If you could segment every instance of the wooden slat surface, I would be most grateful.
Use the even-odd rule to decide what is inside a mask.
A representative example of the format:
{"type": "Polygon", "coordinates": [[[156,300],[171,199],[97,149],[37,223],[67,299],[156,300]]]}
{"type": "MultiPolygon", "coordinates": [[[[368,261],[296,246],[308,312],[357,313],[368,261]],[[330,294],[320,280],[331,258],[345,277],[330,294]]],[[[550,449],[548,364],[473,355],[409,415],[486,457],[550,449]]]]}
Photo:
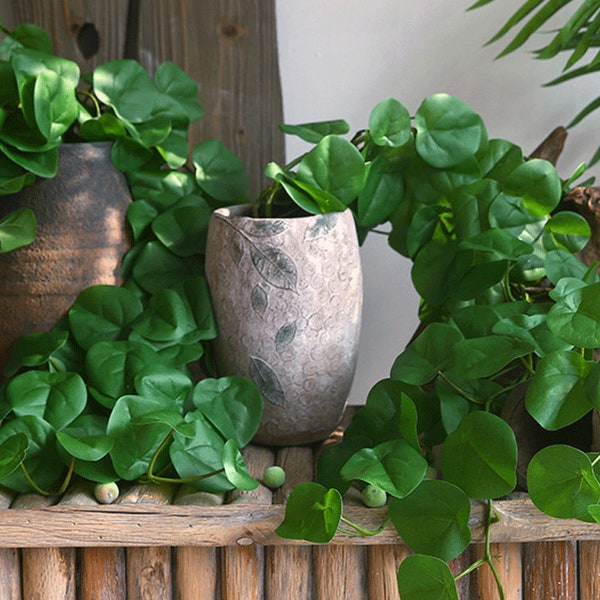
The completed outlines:
{"type": "MultiPolygon", "coordinates": [[[[67,506],[63,505],[19,510],[9,509],[0,510],[0,547],[7,548],[17,547],[62,546],[227,546],[248,545],[252,542],[264,545],[306,545],[304,541],[282,539],[273,532],[284,516],[284,507],[280,505],[235,504],[214,507],[140,504],[113,506],[67,506]]],[[[570,520],[557,520],[541,514],[528,499],[497,501],[494,506],[501,520],[492,527],[492,542],[515,542],[588,540],[600,540],[600,525],[570,520]]],[[[335,545],[385,545],[402,543],[392,526],[387,526],[381,534],[367,538],[338,533],[331,543],[335,545]]],[[[343,514],[369,528],[377,528],[385,518],[385,509],[368,509],[350,505],[343,514]]],[[[471,522],[474,543],[485,541],[482,523],[486,520],[484,506],[474,504],[471,522]]]]}

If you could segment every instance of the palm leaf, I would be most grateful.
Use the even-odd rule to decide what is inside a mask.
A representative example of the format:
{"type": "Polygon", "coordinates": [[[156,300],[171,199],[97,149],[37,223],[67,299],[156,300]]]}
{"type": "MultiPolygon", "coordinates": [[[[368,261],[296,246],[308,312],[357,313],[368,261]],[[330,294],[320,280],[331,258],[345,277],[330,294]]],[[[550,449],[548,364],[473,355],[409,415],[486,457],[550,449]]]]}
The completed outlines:
{"type": "MultiPolygon", "coordinates": [[[[542,51],[538,53],[538,58],[543,59],[548,59],[557,55],[573,37],[579,33],[582,28],[586,27],[592,15],[598,11],[598,0],[585,0],[572,16],[552,40],[542,51]]],[[[581,41],[584,41],[582,36],[581,41]]]]}

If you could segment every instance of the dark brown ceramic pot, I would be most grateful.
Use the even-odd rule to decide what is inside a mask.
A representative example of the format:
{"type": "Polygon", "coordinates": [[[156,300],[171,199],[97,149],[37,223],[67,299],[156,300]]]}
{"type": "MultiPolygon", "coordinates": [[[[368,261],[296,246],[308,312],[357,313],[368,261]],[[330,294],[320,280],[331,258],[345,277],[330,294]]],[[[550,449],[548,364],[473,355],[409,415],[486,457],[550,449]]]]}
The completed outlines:
{"type": "Polygon", "coordinates": [[[83,144],[64,144],[59,149],[59,171],[53,179],[41,179],[17,194],[0,198],[0,218],[14,210],[27,207],[33,209],[38,222],[38,234],[32,245],[4,254],[0,254],[0,370],[4,369],[14,341],[23,334],[49,330],[62,317],[81,291],[92,284],[120,284],[121,259],[131,244],[125,214],[132,198],[123,174],[112,165],[110,158],[111,143],[87,143],[83,144]]]}

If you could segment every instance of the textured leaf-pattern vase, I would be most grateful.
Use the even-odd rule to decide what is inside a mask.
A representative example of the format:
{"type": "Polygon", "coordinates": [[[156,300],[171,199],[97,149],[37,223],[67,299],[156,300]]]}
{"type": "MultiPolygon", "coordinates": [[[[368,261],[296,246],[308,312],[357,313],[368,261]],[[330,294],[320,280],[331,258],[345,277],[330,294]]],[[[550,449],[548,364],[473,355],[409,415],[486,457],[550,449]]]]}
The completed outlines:
{"type": "Polygon", "coordinates": [[[284,445],[307,443],[323,439],[335,429],[343,412],[354,375],[357,357],[362,305],[362,278],[356,232],[351,212],[292,218],[254,219],[247,205],[215,210],[210,220],[206,256],[206,277],[210,288],[218,329],[215,345],[219,375],[243,375],[257,384],[264,398],[263,420],[255,439],[258,443],[284,445]]]}

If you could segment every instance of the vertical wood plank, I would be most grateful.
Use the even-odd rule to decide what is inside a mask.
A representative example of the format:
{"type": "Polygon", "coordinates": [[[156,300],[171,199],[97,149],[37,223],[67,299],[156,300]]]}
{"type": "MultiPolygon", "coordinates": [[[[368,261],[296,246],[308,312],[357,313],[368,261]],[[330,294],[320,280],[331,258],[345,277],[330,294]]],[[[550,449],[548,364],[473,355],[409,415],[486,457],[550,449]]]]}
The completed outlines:
{"type": "MultiPolygon", "coordinates": [[[[221,559],[221,580],[222,600],[262,600],[264,596],[264,572],[265,566],[264,547],[255,546],[250,538],[241,538],[236,546],[222,548],[221,559]]],[[[265,468],[274,464],[274,454],[270,449],[257,446],[248,446],[242,451],[250,473],[256,478],[260,480],[265,468]]],[[[261,483],[257,489],[247,492],[236,490],[232,492],[230,500],[231,504],[272,504],[272,492],[261,483]]]]}
{"type": "MultiPolygon", "coordinates": [[[[176,600],[218,600],[220,596],[218,571],[219,567],[218,558],[218,549],[210,547],[181,547],[173,549],[174,586],[175,584],[174,596],[176,600]]],[[[183,487],[173,504],[180,505],[217,506],[223,503],[223,496],[204,492],[198,492],[190,488],[183,487]]]]}
{"type": "Polygon", "coordinates": [[[241,2],[234,0],[145,0],[140,16],[139,47],[139,59],[151,73],[165,60],[171,60],[183,68],[199,84],[200,102],[206,112],[205,117],[193,125],[191,131],[192,146],[205,139],[215,138],[220,140],[241,159],[250,176],[252,198],[265,185],[264,170],[269,161],[284,162],[284,140],[278,126],[283,119],[276,33],[275,1],[241,2]]]}
{"type": "MultiPolygon", "coordinates": [[[[78,591],[77,600],[126,600],[126,576],[125,549],[121,547],[86,547],[77,550],[78,556],[77,566],[78,572],[77,585],[78,591]]],[[[61,500],[60,504],[84,506],[94,506],[99,505],[93,494],[93,483],[81,481],[68,490],[61,500]]]]}
{"type": "MultiPolygon", "coordinates": [[[[266,548],[265,600],[278,600],[282,598],[294,598],[294,600],[311,600],[312,575],[311,571],[312,559],[312,549],[308,546],[294,546],[275,546],[266,548]]],[[[300,483],[313,480],[313,450],[309,447],[286,447],[278,450],[275,462],[286,471],[286,483],[274,493],[274,504],[284,504],[294,487],[300,483]]]]}
{"type": "MultiPolygon", "coordinates": [[[[50,598],[59,598],[63,600],[75,600],[76,596],[75,584],[76,562],[75,548],[28,548],[22,550],[22,583],[23,597],[28,600],[46,600],[50,598]]],[[[10,508],[23,510],[48,506],[53,503],[53,499],[34,494],[27,494],[17,497],[10,508]]]]}
{"type": "Polygon", "coordinates": [[[367,567],[366,548],[362,546],[339,545],[341,546],[314,546],[313,551],[313,600],[330,600],[334,598],[346,598],[356,600],[364,600],[368,599],[366,565],[367,567]]]}
{"type": "Polygon", "coordinates": [[[80,591],[79,600],[126,600],[126,576],[125,547],[103,547],[93,548],[81,548],[79,560],[80,591]]]}
{"type": "Polygon", "coordinates": [[[579,600],[597,600],[600,596],[600,543],[593,541],[580,541],[578,545],[579,590],[579,600]]]}
{"type": "MultiPolygon", "coordinates": [[[[503,586],[505,597],[512,600],[522,600],[522,560],[521,545],[516,543],[504,544],[491,543],[490,548],[491,553],[495,558],[494,563],[503,586]]],[[[488,565],[484,565],[473,572],[470,577],[471,600],[495,600],[499,598],[496,582],[488,565]]],[[[476,544],[471,547],[471,559],[473,563],[484,555],[484,544],[476,544]]]]}
{"type": "MultiPolygon", "coordinates": [[[[0,548],[0,589],[5,596],[7,600],[22,600],[21,589],[21,563],[19,550],[15,548],[0,548]]],[[[5,509],[9,508],[13,500],[13,495],[7,491],[2,489],[0,492],[0,509],[5,509]]]]}
{"type": "Polygon", "coordinates": [[[49,2],[48,0],[0,0],[0,13],[6,26],[10,29],[23,22],[32,22],[47,29],[53,40],[54,50],[58,55],[76,61],[85,73],[90,71],[100,63],[122,57],[126,36],[127,3],[120,0],[104,0],[100,2],[92,0],[66,0],[49,2]],[[90,45],[85,42],[93,37],[92,28],[96,30],[98,38],[98,50],[87,58],[87,53],[82,50],[90,45]]]}
{"type": "Polygon", "coordinates": [[[375,598],[383,600],[399,600],[399,594],[397,580],[397,573],[399,565],[405,557],[410,554],[410,549],[404,545],[395,545],[385,546],[370,546],[367,551],[368,557],[368,580],[369,598],[375,598]]]}
{"type": "Polygon", "coordinates": [[[556,600],[571,600],[578,597],[577,548],[577,542],[540,542],[524,544],[524,568],[523,595],[525,600],[531,600],[540,598],[556,600]]]}
{"type": "MultiPolygon", "coordinates": [[[[127,587],[127,600],[147,600],[157,598],[164,600],[171,600],[172,594],[171,551],[170,547],[130,547],[126,551],[127,587]]],[[[123,494],[118,500],[119,504],[133,503],[140,504],[148,503],[157,504],[170,504],[175,490],[169,486],[147,484],[134,486],[123,494]]]]}

